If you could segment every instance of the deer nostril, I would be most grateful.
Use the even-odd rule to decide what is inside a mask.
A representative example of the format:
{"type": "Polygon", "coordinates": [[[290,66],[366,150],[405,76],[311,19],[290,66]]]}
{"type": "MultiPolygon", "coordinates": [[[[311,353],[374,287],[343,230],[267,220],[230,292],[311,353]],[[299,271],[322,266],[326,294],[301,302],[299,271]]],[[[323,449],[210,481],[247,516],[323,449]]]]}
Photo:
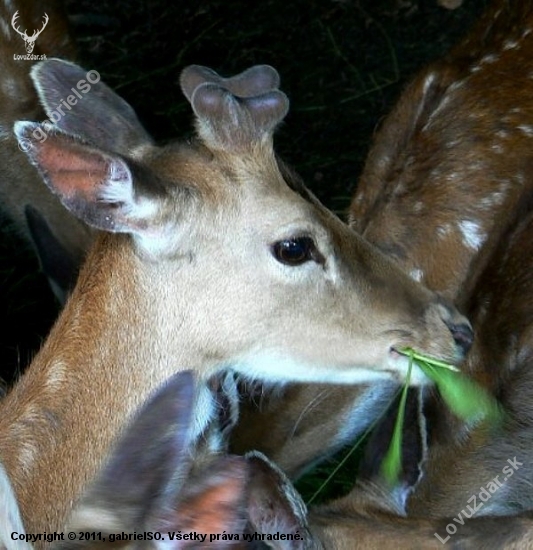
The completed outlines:
{"type": "Polygon", "coordinates": [[[445,322],[452,334],[454,340],[465,356],[467,352],[468,352],[472,345],[474,337],[474,334],[471,326],[467,323],[459,323],[445,322]]]}

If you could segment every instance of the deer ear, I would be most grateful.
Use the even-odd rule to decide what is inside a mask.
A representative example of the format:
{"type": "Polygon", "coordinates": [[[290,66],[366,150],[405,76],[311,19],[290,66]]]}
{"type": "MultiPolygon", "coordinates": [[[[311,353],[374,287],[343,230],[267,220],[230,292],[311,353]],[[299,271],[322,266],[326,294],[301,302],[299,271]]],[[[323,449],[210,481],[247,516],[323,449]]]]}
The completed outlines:
{"type": "MultiPolygon", "coordinates": [[[[233,547],[234,542],[219,539],[215,544],[209,539],[209,535],[238,534],[241,538],[247,524],[247,487],[250,483],[248,465],[243,457],[235,456],[224,456],[218,458],[204,470],[200,471],[196,476],[189,477],[180,492],[178,501],[167,507],[167,511],[154,510],[153,523],[150,523],[149,528],[161,532],[194,532],[205,534],[208,538],[204,544],[207,549],[211,544],[216,548],[233,547]]],[[[177,549],[190,547],[176,540],[174,546],[170,541],[168,547],[177,549]]]]}
{"type": "Polygon", "coordinates": [[[179,489],[190,467],[189,440],[189,431],[192,415],[195,392],[193,376],[190,371],[184,371],[172,377],[138,413],[117,444],[108,463],[76,507],[69,523],[70,530],[95,530],[109,533],[123,530],[130,532],[137,530],[162,509],[166,509],[167,504],[179,489]]]}
{"type": "Polygon", "coordinates": [[[263,534],[273,534],[277,532],[295,535],[299,534],[300,538],[293,543],[292,549],[297,550],[311,547],[311,535],[307,526],[307,510],[303,501],[285,474],[278,467],[259,452],[253,452],[245,455],[250,467],[250,475],[252,482],[249,489],[248,506],[249,521],[252,531],[263,534]]]}
{"type": "Polygon", "coordinates": [[[99,73],[95,71],[88,71],[70,62],[53,58],[36,64],[32,69],[31,75],[43,106],[52,123],[58,128],[87,142],[118,153],[127,154],[138,146],[154,143],[143,127],[131,106],[101,81],[99,73]]]}
{"type": "Polygon", "coordinates": [[[47,185],[59,198],[65,207],[75,215],[90,225],[98,229],[114,232],[137,233],[147,228],[150,220],[150,215],[155,213],[160,203],[157,196],[163,194],[156,181],[146,186],[147,192],[142,193],[134,187],[133,167],[131,162],[118,155],[104,152],[88,145],[77,138],[55,130],[43,135],[43,126],[30,122],[17,122],[14,127],[17,138],[31,161],[37,168],[47,185]]]}

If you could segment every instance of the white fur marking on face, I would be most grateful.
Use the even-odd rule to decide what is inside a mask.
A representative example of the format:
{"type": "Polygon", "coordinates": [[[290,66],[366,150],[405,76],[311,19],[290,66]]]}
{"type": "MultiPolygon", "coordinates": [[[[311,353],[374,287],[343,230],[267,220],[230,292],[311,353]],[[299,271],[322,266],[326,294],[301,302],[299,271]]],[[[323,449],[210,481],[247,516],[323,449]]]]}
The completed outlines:
{"type": "Polygon", "coordinates": [[[4,467],[0,463],[0,548],[8,550],[31,550],[31,545],[25,542],[12,540],[10,534],[16,532],[20,534],[25,532],[16,497],[4,467]]]}
{"type": "Polygon", "coordinates": [[[481,228],[480,225],[475,222],[468,220],[464,220],[458,223],[458,227],[463,237],[463,241],[465,245],[474,250],[478,250],[482,244],[485,239],[485,235],[480,232],[481,228]]]}
{"type": "Polygon", "coordinates": [[[256,379],[271,383],[306,382],[349,384],[356,384],[388,379],[392,378],[390,373],[374,370],[366,366],[362,367],[354,366],[350,368],[338,369],[308,364],[280,354],[275,352],[259,351],[247,355],[230,365],[234,370],[245,377],[252,380],[256,379]]]}

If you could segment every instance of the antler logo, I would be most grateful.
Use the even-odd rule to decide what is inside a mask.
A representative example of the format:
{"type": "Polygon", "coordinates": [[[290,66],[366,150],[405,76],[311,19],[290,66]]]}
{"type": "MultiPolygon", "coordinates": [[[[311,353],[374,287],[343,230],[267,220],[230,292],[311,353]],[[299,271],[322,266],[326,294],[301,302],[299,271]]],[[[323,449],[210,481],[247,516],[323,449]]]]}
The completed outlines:
{"type": "Polygon", "coordinates": [[[25,43],[25,47],[28,54],[32,53],[34,48],[35,42],[37,38],[45,28],[48,22],[49,18],[46,12],[44,15],[42,28],[39,30],[34,30],[32,35],[29,37],[26,31],[23,32],[19,30],[16,25],[19,12],[18,9],[13,16],[11,23],[13,28],[17,33],[21,35],[25,43]]]}

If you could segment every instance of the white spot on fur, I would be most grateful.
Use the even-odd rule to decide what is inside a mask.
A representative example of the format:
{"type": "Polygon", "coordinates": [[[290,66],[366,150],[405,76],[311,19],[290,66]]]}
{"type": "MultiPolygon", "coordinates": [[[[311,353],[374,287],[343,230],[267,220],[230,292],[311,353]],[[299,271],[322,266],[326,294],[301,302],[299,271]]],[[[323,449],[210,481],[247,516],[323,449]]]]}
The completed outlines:
{"type": "Polygon", "coordinates": [[[415,269],[411,270],[409,274],[412,279],[418,282],[420,282],[422,279],[424,275],[423,271],[422,270],[417,268],[418,269],[415,269]]]}
{"type": "Polygon", "coordinates": [[[23,470],[28,471],[32,468],[34,462],[37,455],[37,449],[33,442],[28,441],[24,441],[20,446],[18,450],[18,461],[20,466],[23,470]]]}
{"type": "Polygon", "coordinates": [[[529,125],[521,124],[516,127],[529,137],[533,137],[533,126],[531,125],[529,125]]]}
{"type": "Polygon", "coordinates": [[[447,89],[447,93],[452,93],[460,89],[464,86],[464,80],[459,80],[461,81],[456,81],[451,84],[447,89]]]}
{"type": "Polygon", "coordinates": [[[499,188],[499,192],[502,194],[506,194],[509,188],[510,186],[511,188],[511,183],[510,181],[506,179],[502,179],[500,182],[499,188]]]}
{"type": "Polygon", "coordinates": [[[518,41],[510,40],[507,40],[505,43],[504,41],[503,50],[517,49],[516,48],[520,47],[520,43],[518,41]]]}
{"type": "Polygon", "coordinates": [[[495,54],[487,54],[480,60],[480,64],[488,64],[496,62],[498,60],[499,56],[495,54]]]}
{"type": "Polygon", "coordinates": [[[67,380],[67,367],[62,363],[54,363],[49,370],[48,375],[46,386],[47,390],[53,393],[60,391],[63,387],[67,380]]]}
{"type": "Polygon", "coordinates": [[[413,210],[415,213],[419,213],[422,211],[424,207],[424,203],[422,201],[418,201],[414,204],[413,209],[413,210]]]}
{"type": "Polygon", "coordinates": [[[529,28],[525,30],[524,30],[522,34],[522,38],[524,38],[529,35],[532,31],[533,30],[529,28]]]}
{"type": "MultiPolygon", "coordinates": [[[[432,72],[426,76],[424,81],[423,88],[423,96],[426,96],[432,84],[436,79],[436,74],[432,72]]],[[[418,111],[416,115],[417,121],[420,117],[424,106],[424,101],[421,101],[419,105],[418,111]]],[[[429,120],[424,128],[425,129],[429,124],[429,120]]]]}
{"type": "Polygon", "coordinates": [[[494,206],[499,206],[503,201],[504,197],[503,193],[495,192],[491,194],[491,195],[480,200],[480,205],[485,209],[489,210],[494,206]]]}
{"type": "Polygon", "coordinates": [[[452,232],[452,228],[450,224],[444,224],[439,226],[435,229],[438,235],[441,239],[448,237],[451,233],[452,232]]]}
{"type": "Polygon", "coordinates": [[[485,238],[485,236],[480,232],[481,228],[479,224],[470,220],[464,220],[458,223],[458,227],[463,237],[463,241],[466,246],[472,249],[477,250],[479,249],[485,238]]]}

